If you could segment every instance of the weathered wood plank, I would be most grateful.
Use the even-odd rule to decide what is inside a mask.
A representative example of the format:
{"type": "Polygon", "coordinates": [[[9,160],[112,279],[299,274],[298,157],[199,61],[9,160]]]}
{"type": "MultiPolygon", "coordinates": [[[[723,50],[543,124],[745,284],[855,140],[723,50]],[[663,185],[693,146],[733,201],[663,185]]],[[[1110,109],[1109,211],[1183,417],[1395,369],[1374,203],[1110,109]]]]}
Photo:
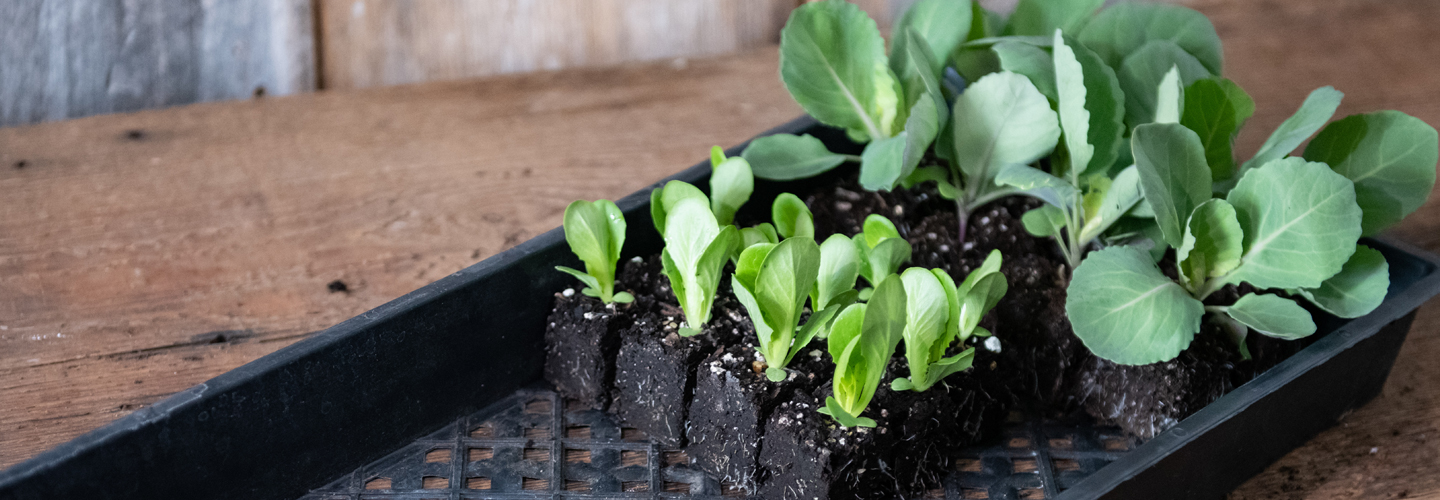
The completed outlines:
{"type": "Polygon", "coordinates": [[[13,0],[0,2],[0,127],[206,101],[248,98],[256,94],[283,95],[314,90],[315,84],[312,13],[309,0],[218,1],[170,0],[147,2],[55,0],[13,0]]]}
{"type": "Polygon", "coordinates": [[[324,87],[337,89],[358,88],[564,68],[611,65],[624,62],[726,54],[777,42],[779,30],[796,0],[695,0],[680,2],[664,0],[526,0],[479,2],[460,0],[435,0],[424,2],[398,2],[363,0],[319,0],[324,87]]]}

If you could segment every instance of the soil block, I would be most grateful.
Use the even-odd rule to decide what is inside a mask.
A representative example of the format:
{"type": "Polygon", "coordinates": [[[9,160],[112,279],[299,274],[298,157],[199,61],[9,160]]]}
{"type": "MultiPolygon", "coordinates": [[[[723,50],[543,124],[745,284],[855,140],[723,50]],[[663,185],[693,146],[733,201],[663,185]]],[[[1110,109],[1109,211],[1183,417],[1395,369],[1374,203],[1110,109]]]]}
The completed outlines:
{"type": "MultiPolygon", "coordinates": [[[[821,381],[828,379],[835,367],[823,353],[823,341],[816,340],[795,357],[787,368],[788,378],[779,382],[771,382],[759,367],[752,332],[744,345],[735,345],[713,354],[701,363],[686,433],[689,442],[686,451],[700,468],[745,491],[754,492],[758,481],[757,455],[761,447],[765,422],[777,405],[792,398],[795,391],[812,392],[821,381]]],[[[741,323],[748,330],[749,323],[741,323]]]]}
{"type": "Polygon", "coordinates": [[[546,348],[545,377],[561,395],[593,408],[604,409],[609,405],[614,377],[614,362],[619,346],[619,331],[628,321],[623,309],[618,312],[614,307],[605,305],[597,299],[579,294],[573,289],[569,289],[570,295],[556,294],[555,306],[548,318],[545,334],[546,348]]]}
{"type": "Polygon", "coordinates": [[[1233,378],[1241,359],[1228,340],[1207,323],[1188,348],[1175,359],[1166,362],[1135,366],[1120,365],[1092,356],[1081,373],[1078,390],[1083,398],[1085,411],[1103,424],[1117,426],[1126,432],[1144,439],[1149,439],[1173,426],[1182,419],[1218,399],[1236,386],[1233,378]]]}

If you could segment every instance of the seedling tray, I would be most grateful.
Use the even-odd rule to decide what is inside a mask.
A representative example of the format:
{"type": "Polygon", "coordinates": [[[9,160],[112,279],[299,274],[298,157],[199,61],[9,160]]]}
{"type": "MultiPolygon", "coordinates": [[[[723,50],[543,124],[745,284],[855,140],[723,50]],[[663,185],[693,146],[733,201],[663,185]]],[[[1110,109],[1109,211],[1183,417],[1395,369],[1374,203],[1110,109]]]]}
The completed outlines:
{"type": "MultiPolygon", "coordinates": [[[[679,457],[644,441],[626,441],[625,431],[593,413],[570,413],[541,386],[544,323],[556,291],[571,286],[571,278],[552,269],[556,264],[578,265],[558,228],[279,351],[175,395],[0,473],[0,499],[300,498],[316,491],[316,498],[658,498],[724,496],[725,488],[682,464],[679,457]],[[589,464],[566,468],[567,438],[539,434],[524,422],[546,422],[551,432],[590,418],[589,464]],[[484,477],[469,448],[491,448],[492,460],[518,453],[518,463],[540,464],[538,449],[548,449],[547,464],[528,471],[500,463],[484,477]],[[469,424],[496,416],[515,425],[474,437],[469,424]],[[387,489],[365,487],[389,466],[405,469],[408,475],[393,473],[387,489]],[[589,492],[565,490],[568,483],[578,474],[593,486],[589,492]],[[551,405],[543,412],[527,413],[525,404],[538,398],[551,405]],[[470,488],[469,477],[490,478],[490,490],[470,488]]],[[[989,498],[1217,498],[1379,393],[1419,306],[1440,291],[1440,258],[1397,242],[1366,241],[1386,255],[1391,267],[1391,286],[1386,301],[1368,316],[1351,320],[1318,317],[1319,339],[1304,350],[1153,439],[1127,451],[1133,442],[1106,449],[1105,431],[1021,418],[994,447],[957,452],[957,470],[942,493],[947,499],[984,491],[989,498]]],[[[658,252],[662,244],[648,222],[648,187],[617,202],[631,222],[624,258],[658,252]]],[[[836,152],[859,153],[841,134],[804,117],[770,132],[812,133],[836,152]]],[[[773,196],[811,181],[758,184],[751,205],[766,206],[773,196]]],[[[701,184],[711,169],[704,162],[671,177],[701,184]]]]}

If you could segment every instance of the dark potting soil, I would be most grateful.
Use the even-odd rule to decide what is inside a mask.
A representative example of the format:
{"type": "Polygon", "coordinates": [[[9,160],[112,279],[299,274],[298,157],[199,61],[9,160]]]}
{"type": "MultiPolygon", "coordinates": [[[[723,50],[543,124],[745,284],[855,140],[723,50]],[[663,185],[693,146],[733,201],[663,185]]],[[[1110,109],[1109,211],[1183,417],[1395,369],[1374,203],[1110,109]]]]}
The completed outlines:
{"type": "Polygon", "coordinates": [[[629,323],[630,316],[602,303],[598,299],[585,296],[570,288],[570,295],[556,294],[555,307],[547,319],[545,376],[561,395],[590,407],[604,410],[609,405],[614,377],[614,365],[619,345],[619,331],[629,323]]]}
{"type": "Polygon", "coordinates": [[[761,445],[765,421],[780,402],[792,399],[795,392],[809,393],[834,374],[834,365],[824,351],[822,342],[817,342],[798,353],[786,368],[788,378],[774,383],[764,375],[764,364],[757,359],[754,333],[750,330],[743,344],[733,345],[711,355],[702,362],[696,376],[698,380],[689,416],[687,454],[702,468],[719,476],[721,481],[754,492],[758,479],[756,461],[761,445]]]}

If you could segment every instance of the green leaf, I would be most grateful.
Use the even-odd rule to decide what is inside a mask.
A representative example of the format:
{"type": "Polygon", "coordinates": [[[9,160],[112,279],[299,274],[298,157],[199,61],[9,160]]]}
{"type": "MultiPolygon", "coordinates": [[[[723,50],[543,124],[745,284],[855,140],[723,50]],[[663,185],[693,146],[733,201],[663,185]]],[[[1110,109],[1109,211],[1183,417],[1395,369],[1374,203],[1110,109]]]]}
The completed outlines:
{"type": "Polygon", "coordinates": [[[578,279],[588,287],[587,289],[592,289],[596,290],[596,296],[598,297],[600,285],[598,280],[595,277],[578,270],[564,266],[556,266],[555,269],[562,272],[569,274],[578,279]]]}
{"type": "Polygon", "coordinates": [[[1178,67],[1173,66],[1162,79],[1156,94],[1156,104],[1155,123],[1180,123],[1184,107],[1184,88],[1181,84],[1178,67]]]}
{"type": "Polygon", "coordinates": [[[781,237],[786,238],[801,236],[813,238],[814,232],[813,215],[803,201],[793,194],[789,193],[783,193],[777,197],[772,206],[772,218],[774,222],[775,228],[781,237]]]}
{"type": "Polygon", "coordinates": [[[1198,205],[1188,220],[1183,241],[1177,249],[1176,257],[1182,282],[1192,289],[1209,279],[1223,276],[1238,267],[1243,251],[1243,233],[1234,207],[1224,200],[1213,199],[1198,205]]]}
{"type": "Polygon", "coordinates": [[[1051,237],[1060,235],[1062,230],[1066,225],[1066,216],[1063,210],[1053,205],[1047,204],[1023,213],[1021,221],[1027,232],[1037,237],[1051,237]]]}
{"type": "Polygon", "coordinates": [[[1223,54],[1220,39],[1212,24],[1202,13],[1181,6],[1135,2],[1118,4],[1099,12],[1080,32],[1079,41],[1100,55],[1110,66],[1118,68],[1127,56],[1139,50],[1149,42],[1160,40],[1171,42],[1196,58],[1212,74],[1222,74],[1223,54]]]}
{"type": "MultiPolygon", "coordinates": [[[[723,160],[714,166],[710,180],[712,211],[721,225],[731,224],[736,212],[749,199],[754,187],[754,178],[749,164],[742,156],[723,160]]],[[[712,163],[715,158],[712,151],[712,163]]],[[[714,151],[720,151],[717,146],[714,151]]],[[[718,152],[722,157],[724,152],[718,152]]]]}
{"type": "Polygon", "coordinates": [[[1009,72],[1001,72],[985,76],[973,84],[956,100],[953,114],[953,142],[960,170],[965,174],[969,185],[989,186],[1001,167],[1014,164],[1029,164],[1050,153],[1058,141],[1060,130],[1057,116],[1046,99],[1025,76],[1009,72]]]}
{"type": "Polygon", "coordinates": [[[1248,119],[1254,115],[1255,109],[1255,104],[1252,98],[1236,83],[1228,79],[1220,79],[1219,82],[1226,92],[1235,111],[1237,125],[1237,129],[1243,128],[1248,119]]]}
{"type": "Polygon", "coordinates": [[[1297,293],[1325,311],[1342,318],[1353,318],[1362,316],[1372,311],[1382,303],[1386,295],[1389,284],[1389,267],[1383,255],[1378,251],[1362,245],[1357,245],[1356,250],[1339,273],[1328,279],[1318,288],[1296,290],[1297,293]]]}
{"type": "Polygon", "coordinates": [[[1092,252],[1075,270],[1067,292],[1066,312],[1076,335],[1096,355],[1119,364],[1139,365],[1171,360],[1188,346],[1199,329],[1204,310],[1203,304],[1194,298],[1181,286],[1160,272],[1145,251],[1134,247],[1118,246],[1092,252]]]}
{"type": "Polygon", "coordinates": [[[1032,44],[1016,41],[1007,40],[994,44],[991,48],[1000,63],[998,68],[1026,76],[1047,99],[1053,102],[1058,101],[1058,94],[1056,86],[1055,69],[1051,55],[1043,49],[1032,44]]]}
{"type": "Polygon", "coordinates": [[[1087,141],[1094,147],[1093,155],[1084,171],[1078,173],[1077,177],[1091,173],[1104,172],[1115,163],[1125,142],[1124,137],[1126,130],[1124,122],[1125,110],[1125,98],[1115,71],[1105,64],[1097,54],[1067,37],[1065,42],[1072,50],[1083,72],[1084,84],[1086,89],[1085,108],[1089,114],[1087,141]]]}
{"type": "MultiPolygon", "coordinates": [[[[913,30],[919,38],[926,42],[928,51],[932,54],[929,65],[936,74],[943,67],[949,54],[955,50],[966,37],[972,25],[972,10],[968,2],[949,0],[920,0],[909,7],[893,27],[893,33],[902,34],[913,30]]],[[[909,44],[915,42],[898,36],[891,54],[901,54],[905,48],[903,44],[909,44]]]]}
{"type": "Polygon", "coordinates": [[[1349,180],[1329,169],[1325,164],[1308,162],[1301,158],[1286,158],[1273,161],[1244,173],[1227,200],[1236,208],[1244,235],[1245,254],[1240,265],[1231,274],[1230,283],[1248,282],[1257,288],[1316,288],[1325,280],[1339,272],[1354,251],[1354,243],[1360,235],[1361,210],[1357,205],[1353,185],[1349,180]]]}
{"type": "Polygon", "coordinates": [[[1128,213],[1142,200],[1139,171],[1137,167],[1132,166],[1120,171],[1101,195],[1099,204],[1092,209],[1087,205],[1084,225],[1080,232],[1080,242],[1082,246],[1096,239],[1128,213]]]}
{"type": "Polygon", "coordinates": [[[740,251],[755,245],[763,243],[769,243],[774,244],[780,241],[777,233],[773,226],[769,223],[762,223],[753,227],[740,229],[740,251]]]}
{"type": "Polygon", "coordinates": [[[1008,25],[1004,31],[1005,35],[1038,36],[1049,35],[1057,30],[1062,30],[1069,33],[1078,31],[1092,15],[1103,6],[1105,0],[1020,0],[1008,21],[1008,25]]]}
{"type": "Polygon", "coordinates": [[[723,149],[718,145],[712,147],[710,151],[710,160],[712,169],[718,166],[725,161],[727,157],[723,149]]]}
{"type": "Polygon", "coordinates": [[[892,222],[883,216],[876,214],[872,214],[866,217],[862,233],[855,235],[853,239],[860,261],[860,274],[873,286],[888,276],[894,274],[903,263],[909,260],[912,250],[910,244],[900,237],[892,222]]]}
{"type": "Polygon", "coordinates": [[[1323,126],[1331,118],[1343,99],[1343,93],[1327,85],[1311,92],[1295,114],[1288,118],[1273,132],[1253,158],[1242,165],[1240,172],[1241,176],[1250,169],[1264,165],[1274,160],[1282,158],[1294,151],[1298,146],[1323,126]]]}
{"type": "Polygon", "coordinates": [[[947,327],[950,321],[950,295],[933,272],[928,269],[913,267],[900,274],[907,300],[905,322],[902,334],[910,380],[916,391],[924,391],[930,387],[925,383],[930,365],[938,360],[953,337],[947,327]]]}
{"type": "Polygon", "coordinates": [[[1173,247],[1180,247],[1184,234],[1184,222],[1196,206],[1211,198],[1211,180],[1203,149],[1198,136],[1192,131],[1179,124],[1147,124],[1134,129],[1132,142],[1142,193],[1152,208],[1166,243],[1173,247]]]}
{"type": "Polygon", "coordinates": [[[764,179],[781,181],[808,178],[830,170],[846,161],[847,156],[833,153],[827,150],[822,141],[808,134],[799,136],[788,134],[777,134],[754,139],[741,154],[751,165],[754,176],[764,179]]]}
{"type": "Polygon", "coordinates": [[[979,328],[978,324],[985,314],[995,307],[1008,290],[1008,282],[1001,272],[1002,256],[998,250],[992,250],[980,267],[971,272],[956,289],[959,305],[957,327],[957,335],[962,342],[968,339],[979,328]]]}
{"type": "Polygon", "coordinates": [[[932,386],[950,375],[970,368],[973,364],[975,349],[971,347],[954,356],[942,359],[933,364],[927,374],[926,386],[932,386]]]}
{"type": "MultiPolygon", "coordinates": [[[[608,200],[585,201],[577,200],[566,207],[563,225],[567,241],[572,251],[585,264],[586,272],[594,281],[579,278],[596,291],[596,296],[606,303],[612,302],[615,270],[626,235],[626,224],[623,214],[615,204],[608,200]]],[[[560,270],[579,276],[573,269],[565,268],[560,270]]]]}
{"type": "Polygon", "coordinates": [[[724,263],[728,260],[739,240],[738,230],[733,226],[720,227],[703,196],[699,198],[689,197],[682,198],[669,208],[666,218],[666,230],[662,232],[666,245],[662,252],[664,271],[686,317],[687,333],[696,334],[708,321],[724,263]]]}
{"type": "MultiPolygon", "coordinates": [[[[1069,159],[1069,164],[1064,170],[1070,172],[1071,178],[1076,179],[1085,172],[1095,154],[1095,147],[1089,143],[1090,114],[1086,107],[1087,91],[1083,68],[1073,49],[1065,43],[1061,30],[1057,28],[1054,32],[1053,55],[1058,101],[1058,115],[1063,134],[1064,143],[1069,159]]],[[[1030,5],[1037,4],[1033,0],[1030,5]]],[[[1017,15],[1021,12],[1017,7],[1017,15]]]]}
{"type": "Polygon", "coordinates": [[[1027,195],[1034,197],[1054,206],[1069,210],[1078,202],[1079,192],[1068,182],[1043,171],[1029,166],[1018,164],[1012,164],[1004,167],[995,178],[996,184],[1014,187],[1027,195]]]}
{"type": "Polygon", "coordinates": [[[833,234],[820,245],[820,262],[817,280],[810,294],[813,309],[818,312],[827,309],[834,298],[854,289],[859,274],[860,262],[858,251],[850,239],[840,234],[833,234]]]}
{"type": "Polygon", "coordinates": [[[872,428],[877,425],[874,420],[866,417],[859,417],[850,415],[842,408],[834,397],[827,397],[825,406],[817,410],[820,413],[828,415],[835,419],[842,427],[848,428],[861,427],[872,428]]]}
{"type": "Polygon", "coordinates": [[[796,101],[813,117],[825,124],[846,129],[874,140],[890,137],[898,108],[897,83],[889,67],[883,40],[874,21],[855,5],[839,0],[828,0],[804,4],[794,10],[781,33],[780,63],[781,79],[796,101]]]}
{"type": "MultiPolygon", "coordinates": [[[[1213,182],[1228,179],[1235,174],[1236,164],[1233,154],[1233,144],[1241,122],[1239,107],[1244,104],[1232,102],[1232,91],[1238,91],[1238,87],[1224,79],[1210,78],[1198,80],[1184,90],[1184,111],[1179,122],[1200,136],[1213,182]]],[[[1253,111],[1253,101],[1250,105],[1253,111]]]]}
{"type": "Polygon", "coordinates": [[[806,298],[815,285],[821,258],[819,246],[809,237],[787,239],[773,246],[758,245],[742,252],[736,273],[732,278],[733,288],[750,315],[759,340],[757,348],[771,368],[783,368],[794,350],[804,346],[795,342],[795,336],[806,298]],[[759,266],[755,265],[756,258],[761,257],[759,266]]]}
{"type": "Polygon", "coordinates": [[[832,324],[827,348],[837,366],[832,384],[834,405],[827,402],[827,413],[845,425],[841,416],[858,417],[873,397],[891,356],[902,335],[905,324],[906,299],[903,285],[898,277],[885,280],[877,286],[868,304],[854,304],[841,311],[832,324]]]}
{"type": "Polygon", "coordinates": [[[1286,340],[1294,340],[1315,334],[1316,326],[1308,312],[1292,300],[1269,294],[1256,294],[1252,293],[1241,297],[1236,303],[1227,309],[1227,314],[1235,320],[1264,335],[1286,340]]]}
{"type": "Polygon", "coordinates": [[[1326,126],[1306,148],[1304,156],[1307,160],[1323,162],[1355,183],[1357,202],[1363,210],[1362,227],[1363,234],[1372,235],[1397,222],[1420,207],[1430,194],[1435,183],[1437,158],[1440,154],[1440,138],[1434,128],[1418,119],[1397,111],[1382,111],[1375,113],[1350,116],[1326,126]]]}
{"type": "MultiPolygon", "coordinates": [[[[901,105],[913,114],[915,105],[923,98],[928,98],[934,105],[931,112],[938,111],[936,123],[944,122],[948,117],[949,109],[939,77],[941,68],[932,65],[935,58],[928,46],[915,31],[902,31],[903,35],[899,36],[891,63],[897,76],[900,80],[905,93],[901,105]]],[[[906,129],[911,130],[910,124],[907,117],[906,129]]]]}
{"type": "Polygon", "coordinates": [[[865,189],[872,191],[891,190],[901,177],[905,151],[908,140],[907,134],[903,132],[898,136],[873,141],[866,145],[861,157],[860,177],[859,181],[865,189]]]}
{"type": "MultiPolygon", "coordinates": [[[[1158,93],[1166,75],[1173,69],[1177,69],[1182,85],[1188,86],[1195,81],[1213,76],[1201,62],[1174,43],[1164,40],[1156,40],[1145,45],[1125,59],[1117,74],[1126,99],[1126,124],[1133,128],[1143,124],[1154,122],[1160,109],[1158,93]]],[[[1180,95],[1167,96],[1167,104],[1172,105],[1179,102],[1180,95]]]]}
{"type": "Polygon", "coordinates": [[[684,199],[695,199],[701,201],[708,206],[709,200],[704,193],[694,186],[682,181],[669,181],[662,187],[651,191],[651,210],[652,220],[660,234],[665,235],[667,212],[674,206],[684,199]]]}

